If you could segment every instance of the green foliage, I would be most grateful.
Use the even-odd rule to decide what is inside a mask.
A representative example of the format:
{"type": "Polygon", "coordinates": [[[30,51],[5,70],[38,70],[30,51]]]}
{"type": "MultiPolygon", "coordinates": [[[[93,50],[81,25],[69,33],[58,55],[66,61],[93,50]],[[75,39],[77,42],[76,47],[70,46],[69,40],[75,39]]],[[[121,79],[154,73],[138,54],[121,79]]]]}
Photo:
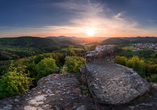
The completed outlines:
{"type": "Polygon", "coordinates": [[[133,68],[136,72],[137,71],[139,70],[140,63],[139,65],[139,60],[138,56],[134,56],[132,59],[133,63],[133,68]]]}
{"type": "Polygon", "coordinates": [[[43,59],[44,59],[43,55],[39,55],[35,57],[34,62],[36,64],[37,64],[43,59]]]}
{"type": "Polygon", "coordinates": [[[150,58],[155,52],[153,50],[147,49],[142,49],[144,50],[140,50],[139,53],[140,54],[139,57],[141,57],[142,59],[142,57],[146,58],[150,58]]]}
{"type": "Polygon", "coordinates": [[[151,65],[152,64],[147,64],[147,71],[145,72],[150,73],[156,73],[157,75],[157,64],[151,65]]]}
{"type": "Polygon", "coordinates": [[[36,65],[38,73],[36,77],[37,81],[38,80],[43,77],[53,73],[58,72],[59,68],[56,64],[54,59],[50,58],[46,58],[42,60],[36,65]]]}
{"type": "Polygon", "coordinates": [[[126,66],[130,68],[133,68],[133,61],[131,60],[129,60],[126,62],[126,66]]]}
{"type": "Polygon", "coordinates": [[[76,54],[74,50],[72,45],[69,45],[69,46],[66,52],[68,56],[75,56],[76,54]]]}
{"type": "Polygon", "coordinates": [[[127,61],[126,57],[122,56],[117,56],[116,61],[115,59],[115,63],[121,64],[122,65],[126,65],[126,59],[127,61]]]}
{"type": "Polygon", "coordinates": [[[145,73],[146,69],[146,62],[145,64],[144,60],[140,60],[138,56],[135,56],[130,59],[125,58],[127,57],[121,56],[117,56],[116,61],[115,59],[115,63],[116,63],[129,67],[134,69],[134,71],[136,71],[140,73],[145,73]]]}
{"type": "Polygon", "coordinates": [[[67,56],[66,58],[66,62],[65,66],[67,67],[67,71],[70,72],[75,72],[73,73],[78,72],[79,72],[79,68],[83,66],[84,64],[85,66],[85,59],[83,57],[73,56],[71,57],[67,56]]]}
{"type": "Polygon", "coordinates": [[[129,51],[119,51],[118,54],[120,56],[131,57],[140,55],[139,54],[139,52],[135,51],[131,51],[127,50],[129,51]]]}
{"type": "Polygon", "coordinates": [[[157,58],[157,52],[153,54],[150,56],[153,58],[157,58]]]}
{"type": "Polygon", "coordinates": [[[114,61],[119,64],[125,64],[123,63],[125,60],[126,64],[127,65],[123,65],[134,69],[134,71],[138,72],[142,77],[149,81],[153,82],[157,82],[157,64],[148,64],[146,65],[145,61],[143,59],[139,59],[139,57],[137,56],[132,57],[131,59],[127,59],[126,56],[124,59],[124,56],[117,56],[117,59],[114,61]]]}
{"type": "Polygon", "coordinates": [[[146,77],[145,79],[150,82],[157,82],[157,74],[154,74],[150,75],[150,77],[146,77]]]}
{"type": "Polygon", "coordinates": [[[10,66],[10,71],[9,71],[0,77],[0,97],[3,98],[7,97],[8,96],[13,96],[13,95],[26,93],[29,89],[30,86],[32,85],[32,81],[33,79],[29,77],[29,73],[25,73],[25,70],[20,70],[22,71],[18,72],[17,71],[18,68],[13,67],[13,65],[10,66]]]}
{"type": "Polygon", "coordinates": [[[131,42],[128,40],[127,40],[120,38],[109,38],[107,39],[103,41],[102,40],[102,45],[116,44],[126,44],[131,42]]]}
{"type": "Polygon", "coordinates": [[[13,60],[17,59],[31,56],[43,53],[51,52],[57,50],[59,50],[61,44],[56,41],[52,39],[41,38],[37,37],[30,37],[26,36],[26,37],[9,38],[0,38],[0,60],[13,60]]]}
{"type": "Polygon", "coordinates": [[[67,70],[68,70],[67,66],[65,65],[61,68],[60,73],[61,74],[68,74],[67,70]]]}
{"type": "Polygon", "coordinates": [[[83,84],[82,86],[84,90],[83,93],[86,94],[87,97],[91,97],[91,94],[89,89],[88,84],[83,84]]]}

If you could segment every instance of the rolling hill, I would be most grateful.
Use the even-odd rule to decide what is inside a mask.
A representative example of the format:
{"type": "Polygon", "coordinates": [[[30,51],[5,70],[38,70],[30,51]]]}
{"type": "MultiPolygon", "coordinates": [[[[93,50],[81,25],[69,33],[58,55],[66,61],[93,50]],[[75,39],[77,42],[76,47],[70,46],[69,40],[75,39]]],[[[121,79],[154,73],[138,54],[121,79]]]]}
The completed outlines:
{"type": "Polygon", "coordinates": [[[25,37],[6,38],[0,38],[0,60],[16,59],[30,56],[43,53],[47,52],[51,52],[57,50],[59,50],[61,46],[61,44],[56,41],[52,39],[48,39],[44,38],[36,37],[25,36],[25,37]]]}
{"type": "Polygon", "coordinates": [[[22,47],[34,47],[38,48],[49,47],[57,47],[61,45],[56,41],[52,39],[48,39],[37,37],[33,37],[27,36],[29,37],[23,37],[9,38],[0,38],[0,45],[7,46],[13,46],[17,47],[15,46],[22,47]]]}
{"type": "Polygon", "coordinates": [[[128,40],[123,39],[119,38],[110,38],[108,39],[107,39],[101,42],[100,44],[103,45],[116,44],[126,44],[131,42],[128,40]]]}

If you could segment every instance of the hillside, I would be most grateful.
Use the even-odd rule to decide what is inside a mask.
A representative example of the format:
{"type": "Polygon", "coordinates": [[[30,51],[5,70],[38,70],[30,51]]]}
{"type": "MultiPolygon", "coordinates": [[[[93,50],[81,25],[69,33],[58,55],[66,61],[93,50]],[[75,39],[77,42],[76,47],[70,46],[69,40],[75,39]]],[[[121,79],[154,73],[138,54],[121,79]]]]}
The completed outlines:
{"type": "Polygon", "coordinates": [[[63,45],[63,44],[66,45],[64,44],[69,45],[77,45],[75,43],[69,40],[63,40],[59,42],[63,45]]]}
{"type": "Polygon", "coordinates": [[[157,37],[121,37],[121,39],[129,40],[130,42],[135,43],[150,43],[155,41],[153,40],[157,40],[157,37]]]}
{"type": "Polygon", "coordinates": [[[46,38],[55,40],[61,43],[64,43],[70,45],[79,43],[79,39],[78,41],[79,37],[78,39],[75,37],[70,37],[62,36],[54,37],[48,36],[50,37],[46,37],[46,38]]]}
{"type": "Polygon", "coordinates": [[[86,38],[82,37],[73,37],[59,36],[57,37],[51,36],[45,38],[53,39],[61,43],[63,42],[61,41],[67,41],[67,40],[72,42],[76,44],[87,43],[85,44],[100,42],[107,39],[107,37],[90,37],[86,38]]]}
{"type": "Polygon", "coordinates": [[[44,47],[48,47],[46,46],[50,47],[48,46],[56,47],[60,45],[59,43],[52,39],[48,39],[37,37],[17,37],[15,38],[0,38],[0,45],[7,46],[11,46],[26,47],[38,47],[36,48],[44,47]]]}
{"type": "Polygon", "coordinates": [[[121,44],[136,43],[157,43],[157,37],[120,37],[118,38],[110,38],[103,41],[101,42],[103,43],[99,43],[103,45],[114,44],[121,44]]]}
{"type": "Polygon", "coordinates": [[[107,39],[103,41],[101,41],[103,42],[99,44],[103,45],[116,44],[126,44],[131,42],[128,40],[123,39],[119,38],[110,38],[108,39],[107,39]]]}
{"type": "Polygon", "coordinates": [[[15,59],[26,57],[38,54],[48,52],[52,52],[52,51],[60,49],[60,45],[62,45],[56,41],[52,39],[48,39],[44,38],[35,37],[25,36],[27,37],[23,37],[7,38],[0,38],[0,60],[4,60],[15,59]]]}

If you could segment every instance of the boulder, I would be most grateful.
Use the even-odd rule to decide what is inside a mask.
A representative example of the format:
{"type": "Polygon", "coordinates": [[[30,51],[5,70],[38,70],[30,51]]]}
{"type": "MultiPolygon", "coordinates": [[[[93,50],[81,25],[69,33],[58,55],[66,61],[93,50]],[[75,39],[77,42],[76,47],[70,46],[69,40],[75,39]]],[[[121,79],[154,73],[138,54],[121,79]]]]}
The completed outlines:
{"type": "Polygon", "coordinates": [[[134,71],[130,68],[114,63],[114,59],[116,58],[116,52],[114,46],[110,45],[106,45],[102,46],[98,46],[95,50],[91,52],[87,52],[85,58],[86,56],[86,76],[89,88],[94,100],[95,100],[96,103],[105,104],[111,104],[115,105],[128,103],[133,100],[139,97],[144,95],[145,93],[149,92],[151,87],[149,83],[144,79],[139,76],[139,74],[134,71]]]}
{"type": "Polygon", "coordinates": [[[14,96],[7,98],[4,99],[0,101],[0,110],[94,110],[94,103],[92,99],[92,98],[86,96],[86,94],[82,94],[81,91],[80,86],[82,86],[82,85],[77,79],[77,78],[79,74],[75,73],[75,74],[70,73],[66,75],[52,74],[45,77],[44,77],[38,81],[38,83],[37,87],[34,88],[29,91],[25,94],[20,96],[14,96]]]}

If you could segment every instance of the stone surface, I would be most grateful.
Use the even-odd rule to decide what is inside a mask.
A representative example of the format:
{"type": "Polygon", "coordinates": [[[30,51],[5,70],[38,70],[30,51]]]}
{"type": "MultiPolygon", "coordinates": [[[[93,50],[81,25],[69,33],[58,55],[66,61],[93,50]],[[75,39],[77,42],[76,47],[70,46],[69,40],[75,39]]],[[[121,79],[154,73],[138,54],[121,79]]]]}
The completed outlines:
{"type": "Polygon", "coordinates": [[[138,74],[131,69],[117,64],[113,63],[116,54],[113,46],[100,46],[95,49],[92,54],[89,52],[86,53],[87,62],[85,67],[80,68],[80,70],[83,74],[81,78],[83,81],[83,83],[88,83],[93,97],[87,97],[82,88],[82,83],[78,81],[80,74],[78,73],[71,73],[64,75],[52,74],[39,80],[36,87],[27,92],[26,94],[9,97],[2,100],[0,100],[0,110],[157,110],[157,83],[149,83],[145,80],[141,78],[138,74]],[[146,93],[150,88],[152,86],[151,92],[146,93]],[[136,96],[138,99],[134,100],[136,96]],[[103,52],[105,50],[108,52],[103,52]],[[138,97],[142,95],[142,97],[138,97]]]}
{"type": "Polygon", "coordinates": [[[97,63],[101,63],[114,62],[114,61],[116,57],[116,52],[114,46],[110,45],[104,45],[102,46],[97,46],[95,50],[94,51],[86,52],[85,59],[86,57],[86,63],[91,62],[97,63]]]}
{"type": "Polygon", "coordinates": [[[110,105],[95,103],[93,102],[92,98],[86,96],[80,92],[80,88],[81,84],[76,80],[79,75],[75,74],[63,75],[52,74],[42,79],[50,79],[45,82],[45,83],[40,80],[42,82],[38,86],[32,89],[24,95],[18,96],[9,97],[2,100],[0,100],[0,110],[157,110],[157,83],[152,83],[152,91],[150,95],[146,95],[144,100],[137,102],[129,104],[119,105],[110,105]],[[56,80],[51,80],[54,79],[54,76],[56,80]]]}
{"type": "Polygon", "coordinates": [[[88,52],[86,54],[87,61],[86,64],[86,70],[88,70],[82,74],[85,76],[86,77],[90,91],[96,103],[107,104],[111,104],[115,105],[128,103],[133,100],[143,95],[148,92],[149,92],[151,87],[149,83],[138,75],[139,74],[135,72],[130,68],[120,65],[114,63],[114,61],[116,53],[113,45],[105,45],[103,46],[98,46],[94,51],[88,52]],[[85,74],[86,72],[86,75],[84,75],[85,74]]]}
{"type": "Polygon", "coordinates": [[[139,74],[135,72],[131,69],[114,63],[101,64],[89,63],[86,65],[88,73],[87,76],[88,85],[90,89],[90,91],[94,99],[97,103],[108,104],[123,104],[128,103],[132,100],[136,99],[138,97],[143,95],[150,90],[150,86],[151,87],[149,83],[138,75],[139,74]]]}
{"type": "Polygon", "coordinates": [[[86,73],[87,75],[86,71],[87,73],[86,68],[86,66],[82,66],[80,69],[80,71],[82,75],[81,74],[81,79],[83,83],[87,83],[86,73]]]}
{"type": "Polygon", "coordinates": [[[61,75],[57,74],[52,74],[39,80],[38,83],[37,87],[36,87],[32,89],[24,95],[20,96],[15,96],[4,99],[0,101],[0,110],[94,110],[94,103],[92,99],[92,98],[86,96],[86,94],[82,94],[80,87],[83,85],[77,80],[77,77],[80,75],[76,73],[74,74],[61,75]]]}

